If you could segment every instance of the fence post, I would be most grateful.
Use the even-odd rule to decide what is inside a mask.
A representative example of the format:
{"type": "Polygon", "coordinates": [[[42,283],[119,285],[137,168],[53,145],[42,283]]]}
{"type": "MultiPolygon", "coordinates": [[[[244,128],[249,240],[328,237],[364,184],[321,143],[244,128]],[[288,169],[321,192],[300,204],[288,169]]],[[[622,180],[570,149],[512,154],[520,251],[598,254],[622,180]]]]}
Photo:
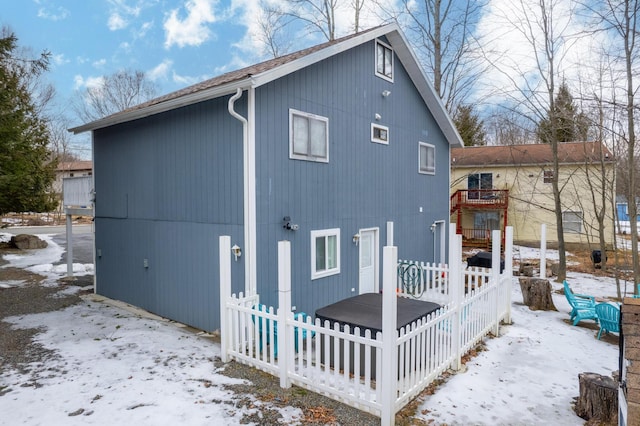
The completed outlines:
{"type": "Polygon", "coordinates": [[[277,334],[278,353],[279,357],[278,363],[281,388],[287,388],[291,387],[291,382],[288,375],[289,365],[292,359],[293,349],[293,339],[289,332],[287,321],[291,313],[291,270],[290,241],[278,241],[278,294],[279,300],[277,325],[275,326],[277,334]]]}
{"type": "Polygon", "coordinates": [[[540,278],[545,280],[546,276],[546,225],[544,222],[541,226],[541,231],[540,254],[540,278]]]}
{"type": "Polygon", "coordinates": [[[513,226],[507,226],[505,230],[505,273],[508,279],[508,283],[505,290],[506,292],[506,305],[507,312],[505,318],[505,324],[512,324],[511,317],[511,309],[513,273],[513,226]]]}
{"type": "Polygon", "coordinates": [[[382,314],[382,361],[381,384],[381,422],[382,426],[393,426],[395,422],[395,404],[397,397],[397,376],[398,372],[397,341],[397,304],[396,285],[397,263],[397,246],[384,246],[383,251],[383,283],[382,314]]]}
{"type": "Polygon", "coordinates": [[[456,224],[450,224],[449,235],[449,278],[450,306],[454,311],[451,321],[452,349],[452,353],[454,356],[454,361],[453,370],[460,370],[462,366],[461,357],[462,359],[461,346],[461,327],[462,315],[461,308],[464,295],[462,277],[462,236],[456,233],[456,224]]]}
{"type": "Polygon", "coordinates": [[[220,328],[221,350],[221,361],[226,363],[228,359],[227,354],[229,339],[231,332],[227,323],[227,312],[226,305],[227,301],[231,295],[231,241],[230,236],[219,236],[219,275],[220,283],[219,287],[220,291],[220,328]]]}
{"type": "Polygon", "coordinates": [[[495,311],[495,326],[494,333],[496,337],[499,337],[499,324],[500,300],[500,279],[501,243],[500,239],[501,235],[501,230],[492,230],[492,281],[496,284],[495,311]]]}

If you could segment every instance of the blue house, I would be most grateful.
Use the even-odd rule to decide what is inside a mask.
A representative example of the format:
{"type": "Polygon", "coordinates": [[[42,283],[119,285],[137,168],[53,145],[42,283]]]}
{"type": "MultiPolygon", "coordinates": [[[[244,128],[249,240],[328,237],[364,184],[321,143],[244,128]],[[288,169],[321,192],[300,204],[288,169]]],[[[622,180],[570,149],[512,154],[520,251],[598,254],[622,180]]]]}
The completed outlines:
{"type": "Polygon", "coordinates": [[[71,129],[75,133],[92,131],[95,189],[96,292],[204,330],[219,329],[218,236],[229,234],[236,249],[232,270],[234,292],[259,293],[262,303],[277,306],[277,241],[291,240],[293,303],[299,311],[313,313],[317,308],[360,293],[380,291],[381,249],[392,237],[401,259],[446,262],[446,231],[449,215],[450,146],[461,146],[461,140],[441,102],[424,75],[399,28],[392,23],[213,78],[102,119],[71,129]]]}
{"type": "MultiPolygon", "coordinates": [[[[623,195],[617,195],[616,200],[617,230],[618,233],[625,233],[625,234],[630,232],[630,218],[628,210],[628,204],[627,197],[623,195]]],[[[640,205],[640,200],[638,200],[636,205],[640,205]]],[[[640,222],[640,216],[636,221],[640,222]]]]}

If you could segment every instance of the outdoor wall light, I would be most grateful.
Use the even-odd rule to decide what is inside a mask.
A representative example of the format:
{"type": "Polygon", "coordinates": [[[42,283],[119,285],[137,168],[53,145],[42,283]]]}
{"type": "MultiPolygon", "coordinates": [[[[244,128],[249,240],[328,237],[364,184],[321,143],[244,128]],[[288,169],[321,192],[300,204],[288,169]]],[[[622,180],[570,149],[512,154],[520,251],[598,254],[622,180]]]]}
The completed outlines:
{"type": "Polygon", "coordinates": [[[386,98],[386,97],[390,96],[391,92],[392,91],[386,90],[385,90],[382,92],[382,96],[386,98]]]}
{"type": "Polygon", "coordinates": [[[359,241],[360,237],[360,234],[357,234],[353,235],[353,241],[356,246],[358,246],[359,241]]]}
{"type": "Polygon", "coordinates": [[[237,245],[233,245],[233,247],[231,247],[231,250],[233,254],[235,257],[235,261],[239,260],[238,259],[242,254],[241,248],[237,245]]]}
{"type": "Polygon", "coordinates": [[[296,231],[299,229],[299,225],[291,223],[291,219],[289,216],[285,216],[283,219],[283,228],[287,229],[288,230],[296,231]]]}
{"type": "Polygon", "coordinates": [[[375,114],[375,119],[376,121],[380,121],[381,119],[381,115],[378,113],[375,114]]]}

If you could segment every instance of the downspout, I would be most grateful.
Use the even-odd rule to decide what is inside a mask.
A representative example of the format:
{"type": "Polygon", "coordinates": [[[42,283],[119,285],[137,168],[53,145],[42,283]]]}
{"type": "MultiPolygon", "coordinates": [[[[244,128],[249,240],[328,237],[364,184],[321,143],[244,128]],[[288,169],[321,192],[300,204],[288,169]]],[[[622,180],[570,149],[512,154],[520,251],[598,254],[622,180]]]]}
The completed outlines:
{"type": "Polygon", "coordinates": [[[256,260],[255,253],[256,249],[255,182],[255,131],[251,132],[253,126],[254,109],[254,89],[249,87],[248,91],[249,95],[248,100],[248,114],[250,121],[235,111],[235,101],[241,97],[243,92],[243,88],[238,88],[235,95],[231,96],[228,102],[228,110],[231,115],[242,123],[243,129],[243,206],[244,240],[245,278],[245,295],[251,295],[256,294],[256,260]]]}

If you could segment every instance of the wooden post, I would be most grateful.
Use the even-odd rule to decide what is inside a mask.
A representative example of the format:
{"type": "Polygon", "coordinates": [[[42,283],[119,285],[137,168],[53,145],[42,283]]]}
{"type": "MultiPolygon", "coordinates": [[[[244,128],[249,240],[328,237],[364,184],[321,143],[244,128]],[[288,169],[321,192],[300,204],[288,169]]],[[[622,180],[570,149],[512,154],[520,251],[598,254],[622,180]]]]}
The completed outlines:
{"type": "Polygon", "coordinates": [[[230,236],[219,236],[219,276],[220,282],[219,286],[220,292],[220,327],[221,349],[221,361],[226,363],[228,359],[227,354],[229,338],[232,332],[228,329],[226,304],[231,295],[231,240],[230,236]]]}
{"type": "Polygon", "coordinates": [[[546,224],[542,223],[541,226],[541,232],[540,253],[540,278],[546,278],[546,224]]]}
{"type": "Polygon", "coordinates": [[[382,314],[382,364],[381,380],[379,384],[381,388],[381,426],[393,426],[395,422],[395,404],[397,397],[397,377],[398,371],[397,346],[397,297],[396,293],[397,255],[397,247],[386,245],[383,249],[383,283],[382,314]]]}
{"type": "Polygon", "coordinates": [[[500,266],[501,260],[500,256],[501,252],[501,234],[500,230],[492,230],[492,279],[496,286],[496,299],[495,301],[496,305],[495,326],[494,333],[496,337],[499,337],[499,312],[501,307],[500,300],[499,282],[500,278],[500,266]]]}
{"type": "Polygon", "coordinates": [[[462,305],[464,298],[464,281],[462,278],[462,236],[456,232],[456,224],[450,224],[449,239],[450,243],[449,248],[449,280],[450,302],[451,308],[455,311],[451,318],[452,352],[454,356],[453,370],[460,370],[462,366],[461,339],[462,305]]]}
{"type": "Polygon", "coordinates": [[[507,313],[505,317],[505,324],[512,324],[511,315],[512,292],[513,272],[513,229],[512,225],[505,228],[505,270],[504,272],[508,278],[508,282],[506,290],[506,301],[507,313]]]}
{"type": "Polygon", "coordinates": [[[292,317],[291,310],[291,253],[290,241],[278,241],[278,294],[279,300],[277,329],[278,359],[278,363],[281,388],[287,388],[291,387],[291,382],[288,375],[289,368],[294,356],[293,337],[292,328],[287,325],[287,320],[292,317]]]}

